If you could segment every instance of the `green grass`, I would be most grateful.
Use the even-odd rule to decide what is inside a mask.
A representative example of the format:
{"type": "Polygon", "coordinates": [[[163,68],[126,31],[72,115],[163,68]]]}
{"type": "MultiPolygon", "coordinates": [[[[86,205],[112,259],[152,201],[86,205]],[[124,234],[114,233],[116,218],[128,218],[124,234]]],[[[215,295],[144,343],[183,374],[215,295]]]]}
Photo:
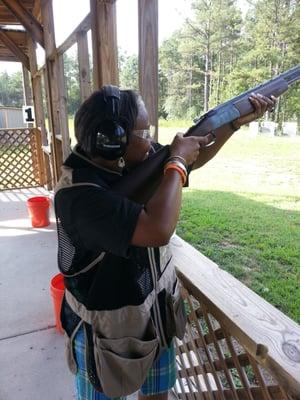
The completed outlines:
{"type": "Polygon", "coordinates": [[[177,232],[182,237],[215,262],[222,268],[228,271],[256,292],[292,318],[300,323],[300,245],[300,211],[283,210],[264,204],[263,199],[258,196],[256,201],[233,193],[203,190],[187,190],[184,195],[183,206],[177,232]]]}
{"type": "MultiPolygon", "coordinates": [[[[253,138],[245,129],[233,136],[214,159],[200,169],[191,174],[189,189],[185,189],[183,197],[183,205],[177,233],[200,251],[294,320],[300,323],[300,159],[299,155],[300,137],[292,138],[275,137],[269,138],[261,136],[253,138]]],[[[161,128],[160,133],[160,142],[169,143],[177,130],[173,128],[161,128]]]]}
{"type": "Polygon", "coordinates": [[[159,127],[168,128],[184,128],[188,126],[193,122],[189,120],[168,120],[161,119],[160,121],[159,119],[159,127]]]}

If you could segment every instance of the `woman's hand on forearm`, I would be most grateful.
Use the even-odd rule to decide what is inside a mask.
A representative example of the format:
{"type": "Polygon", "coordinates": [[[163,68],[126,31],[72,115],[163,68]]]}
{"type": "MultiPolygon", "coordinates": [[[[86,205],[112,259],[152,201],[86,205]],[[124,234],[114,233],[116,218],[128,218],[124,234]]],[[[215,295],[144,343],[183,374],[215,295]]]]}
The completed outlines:
{"type": "Polygon", "coordinates": [[[275,96],[272,96],[269,98],[260,94],[253,94],[249,98],[249,100],[252,104],[254,108],[253,112],[245,116],[239,118],[233,121],[233,124],[226,124],[219,128],[215,132],[216,140],[214,144],[208,147],[204,148],[200,150],[199,155],[196,161],[193,166],[193,169],[197,169],[205,164],[214,157],[236,130],[238,130],[241,126],[249,123],[257,119],[262,117],[267,111],[273,111],[277,100],[275,96]]]}
{"type": "Polygon", "coordinates": [[[253,92],[249,98],[249,100],[252,104],[254,108],[253,112],[245,116],[241,117],[234,121],[240,126],[247,124],[260,118],[268,111],[273,111],[276,105],[277,98],[271,94],[270,98],[262,95],[259,93],[255,94],[253,92]]]}

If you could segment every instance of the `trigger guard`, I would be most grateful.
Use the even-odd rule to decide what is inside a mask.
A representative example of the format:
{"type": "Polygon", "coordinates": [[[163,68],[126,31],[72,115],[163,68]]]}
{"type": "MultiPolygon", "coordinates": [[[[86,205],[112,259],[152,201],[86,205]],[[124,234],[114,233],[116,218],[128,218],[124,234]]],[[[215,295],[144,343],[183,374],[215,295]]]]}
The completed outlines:
{"type": "Polygon", "coordinates": [[[212,141],[207,144],[208,145],[203,146],[203,148],[205,148],[209,147],[215,143],[217,138],[216,137],[215,133],[216,132],[212,131],[209,133],[211,134],[213,138],[212,141]]]}

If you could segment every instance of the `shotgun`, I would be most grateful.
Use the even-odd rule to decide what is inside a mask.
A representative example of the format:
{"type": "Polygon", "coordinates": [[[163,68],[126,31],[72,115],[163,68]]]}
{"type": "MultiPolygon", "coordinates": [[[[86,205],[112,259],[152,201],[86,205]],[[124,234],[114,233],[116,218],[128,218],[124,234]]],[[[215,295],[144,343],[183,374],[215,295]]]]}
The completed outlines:
{"type": "MultiPolygon", "coordinates": [[[[298,66],[283,73],[274,78],[243,93],[210,110],[198,119],[195,124],[188,129],[184,136],[203,136],[242,116],[248,115],[253,111],[253,107],[249,99],[250,93],[260,93],[268,98],[272,95],[278,97],[288,90],[289,86],[300,79],[300,64],[298,66]]],[[[162,179],[164,164],[169,156],[169,145],[166,145],[144,161],[126,175],[125,175],[110,188],[116,192],[141,203],[146,203],[152,196],[162,179]]]]}

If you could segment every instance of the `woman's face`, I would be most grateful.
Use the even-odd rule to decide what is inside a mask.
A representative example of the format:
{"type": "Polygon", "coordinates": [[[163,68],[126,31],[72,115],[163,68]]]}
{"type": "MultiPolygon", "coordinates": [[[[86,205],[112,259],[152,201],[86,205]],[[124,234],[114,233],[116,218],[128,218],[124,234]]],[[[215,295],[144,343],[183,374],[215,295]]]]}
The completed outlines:
{"type": "Polygon", "coordinates": [[[151,146],[151,142],[150,138],[145,138],[145,130],[149,130],[149,124],[148,113],[143,102],[144,101],[139,101],[138,111],[138,115],[136,121],[134,129],[129,136],[129,140],[124,157],[125,162],[127,167],[132,167],[138,164],[144,160],[148,157],[151,146]]]}

